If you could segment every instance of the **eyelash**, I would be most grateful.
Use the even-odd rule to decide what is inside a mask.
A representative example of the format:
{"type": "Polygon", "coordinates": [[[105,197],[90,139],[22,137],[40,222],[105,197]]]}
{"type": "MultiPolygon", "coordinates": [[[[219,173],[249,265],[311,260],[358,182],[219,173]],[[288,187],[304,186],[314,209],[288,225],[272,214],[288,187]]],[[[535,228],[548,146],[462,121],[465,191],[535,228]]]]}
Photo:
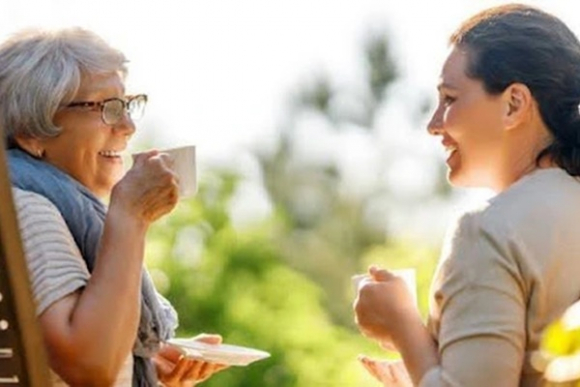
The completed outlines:
{"type": "Polygon", "coordinates": [[[443,104],[448,106],[452,104],[452,103],[456,101],[456,99],[455,97],[447,96],[443,96],[442,95],[441,100],[443,104]]]}

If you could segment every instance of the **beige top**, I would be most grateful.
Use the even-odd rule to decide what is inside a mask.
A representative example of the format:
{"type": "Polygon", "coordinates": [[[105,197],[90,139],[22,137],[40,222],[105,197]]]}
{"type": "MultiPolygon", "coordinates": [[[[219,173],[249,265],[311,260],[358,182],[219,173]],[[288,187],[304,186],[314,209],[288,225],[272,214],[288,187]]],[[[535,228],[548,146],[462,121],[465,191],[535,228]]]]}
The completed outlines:
{"type": "Polygon", "coordinates": [[[538,347],[541,334],[546,325],[561,315],[567,307],[580,298],[580,182],[560,169],[542,169],[528,175],[478,209],[463,215],[449,234],[432,286],[429,328],[438,342],[441,365],[430,370],[420,383],[421,387],[451,386],[456,387],[492,387],[538,386],[542,376],[530,365],[530,356],[538,347]]]}
{"type": "MultiPolygon", "coordinates": [[[[48,199],[34,193],[13,188],[13,193],[24,250],[30,277],[31,285],[37,308],[37,316],[43,313],[50,305],[87,284],[90,276],[79,250],[64,220],[58,210],[48,199]]],[[[115,387],[132,386],[133,357],[129,354],[114,385],[115,387]]],[[[52,386],[68,386],[56,373],[51,371],[52,381],[52,386]]]]}

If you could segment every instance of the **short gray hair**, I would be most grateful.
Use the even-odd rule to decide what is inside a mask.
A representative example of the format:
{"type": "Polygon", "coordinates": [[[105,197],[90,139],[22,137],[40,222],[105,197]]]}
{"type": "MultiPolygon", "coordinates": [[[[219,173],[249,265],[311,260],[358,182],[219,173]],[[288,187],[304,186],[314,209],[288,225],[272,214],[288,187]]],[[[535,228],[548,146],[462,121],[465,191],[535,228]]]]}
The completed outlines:
{"type": "Polygon", "coordinates": [[[0,127],[3,131],[9,148],[15,146],[14,138],[17,134],[38,138],[56,137],[62,130],[54,125],[53,118],[58,108],[63,104],[71,102],[80,87],[82,74],[104,74],[117,72],[124,78],[127,72],[126,64],[127,60],[123,53],[112,47],[104,40],[93,32],[78,27],[55,30],[28,29],[15,34],[0,45],[0,127]]]}

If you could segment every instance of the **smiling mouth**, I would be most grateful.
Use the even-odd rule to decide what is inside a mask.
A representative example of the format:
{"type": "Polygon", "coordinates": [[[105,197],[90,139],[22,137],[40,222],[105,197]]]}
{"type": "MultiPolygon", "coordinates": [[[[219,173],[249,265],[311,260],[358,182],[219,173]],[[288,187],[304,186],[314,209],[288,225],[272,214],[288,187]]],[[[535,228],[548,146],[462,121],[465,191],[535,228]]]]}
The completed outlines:
{"type": "Polygon", "coordinates": [[[450,157],[457,151],[458,147],[454,145],[446,145],[445,147],[445,151],[448,157],[450,157]]]}
{"type": "Polygon", "coordinates": [[[121,157],[121,151],[107,150],[103,151],[98,152],[99,155],[104,157],[111,158],[117,158],[121,157]]]}

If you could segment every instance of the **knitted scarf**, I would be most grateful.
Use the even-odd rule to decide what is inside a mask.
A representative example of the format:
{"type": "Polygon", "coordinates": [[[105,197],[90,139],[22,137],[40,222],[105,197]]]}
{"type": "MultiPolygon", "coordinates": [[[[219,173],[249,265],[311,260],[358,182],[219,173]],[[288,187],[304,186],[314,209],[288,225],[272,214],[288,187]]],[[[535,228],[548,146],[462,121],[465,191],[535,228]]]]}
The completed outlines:
{"type": "MultiPolygon", "coordinates": [[[[107,207],[84,186],[70,176],[54,166],[33,157],[20,149],[10,149],[7,153],[12,186],[39,194],[52,202],[61,213],[75,241],[90,272],[93,270],[99,244],[102,235],[107,207]]],[[[133,349],[134,364],[133,375],[133,387],[154,387],[158,386],[156,372],[151,357],[159,350],[160,342],[172,337],[177,326],[177,314],[167,300],[157,293],[147,271],[143,268],[141,291],[141,315],[136,339],[133,349]]]]}

